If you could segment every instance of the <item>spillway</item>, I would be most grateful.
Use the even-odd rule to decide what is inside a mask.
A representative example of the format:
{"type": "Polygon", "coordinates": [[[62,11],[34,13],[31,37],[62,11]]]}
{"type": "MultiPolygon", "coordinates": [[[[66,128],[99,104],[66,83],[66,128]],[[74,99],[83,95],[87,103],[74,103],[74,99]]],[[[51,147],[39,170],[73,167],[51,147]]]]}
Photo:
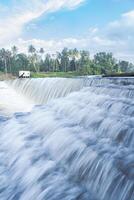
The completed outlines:
{"type": "Polygon", "coordinates": [[[134,78],[109,79],[98,77],[93,78],[63,79],[42,79],[16,80],[6,84],[18,94],[23,96],[30,101],[34,102],[34,106],[28,112],[16,111],[8,118],[1,114],[0,121],[0,181],[0,199],[5,200],[101,200],[134,200],[134,78]]]}
{"type": "Polygon", "coordinates": [[[78,91],[84,87],[84,79],[80,78],[76,79],[70,78],[71,79],[65,78],[48,78],[42,79],[44,78],[40,78],[38,79],[16,79],[15,81],[11,82],[12,87],[19,93],[20,93],[26,96],[31,99],[36,103],[34,104],[42,104],[46,103],[52,99],[55,99],[60,97],[64,97],[68,95],[70,93],[74,91],[78,91]]]}

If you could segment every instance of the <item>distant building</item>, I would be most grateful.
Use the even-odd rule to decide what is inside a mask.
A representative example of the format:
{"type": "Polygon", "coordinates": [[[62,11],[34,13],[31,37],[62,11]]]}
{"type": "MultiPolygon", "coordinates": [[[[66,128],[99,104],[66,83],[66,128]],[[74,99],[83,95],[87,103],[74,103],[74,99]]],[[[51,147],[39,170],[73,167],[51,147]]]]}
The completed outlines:
{"type": "Polygon", "coordinates": [[[19,78],[30,78],[30,71],[19,71],[19,78]]]}

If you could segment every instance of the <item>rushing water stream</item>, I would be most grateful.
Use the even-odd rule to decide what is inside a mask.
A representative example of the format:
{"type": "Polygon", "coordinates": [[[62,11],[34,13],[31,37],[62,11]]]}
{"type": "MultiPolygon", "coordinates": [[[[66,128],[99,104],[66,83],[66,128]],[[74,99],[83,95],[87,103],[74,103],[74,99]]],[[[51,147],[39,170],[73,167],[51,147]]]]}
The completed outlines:
{"type": "Polygon", "coordinates": [[[61,79],[41,79],[17,80],[7,83],[0,83],[0,91],[6,87],[10,95],[9,99],[5,98],[2,103],[6,105],[6,101],[16,102],[17,106],[11,109],[12,104],[6,109],[12,111],[12,115],[0,114],[0,200],[134,200],[134,79],[103,79],[97,78],[61,79]],[[13,100],[15,93],[17,98],[13,100]]]}

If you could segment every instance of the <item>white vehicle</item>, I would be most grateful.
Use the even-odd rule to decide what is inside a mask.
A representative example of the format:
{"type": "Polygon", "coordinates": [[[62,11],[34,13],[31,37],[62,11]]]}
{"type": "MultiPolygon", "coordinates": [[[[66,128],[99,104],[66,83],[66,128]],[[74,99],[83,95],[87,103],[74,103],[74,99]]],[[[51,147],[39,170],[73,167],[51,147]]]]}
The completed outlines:
{"type": "Polygon", "coordinates": [[[30,78],[30,71],[19,71],[19,78],[30,78]]]}

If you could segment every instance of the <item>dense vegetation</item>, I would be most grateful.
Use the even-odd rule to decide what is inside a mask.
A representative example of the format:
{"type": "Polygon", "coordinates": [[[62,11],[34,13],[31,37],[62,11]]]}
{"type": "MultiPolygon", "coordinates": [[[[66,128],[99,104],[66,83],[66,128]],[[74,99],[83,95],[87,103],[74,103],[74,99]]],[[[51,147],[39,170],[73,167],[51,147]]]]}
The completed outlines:
{"type": "Polygon", "coordinates": [[[84,51],[86,50],[79,51],[75,48],[76,49],[69,49],[65,48],[61,51],[63,52],[58,52],[55,54],[49,55],[51,54],[45,54],[44,50],[45,49],[41,48],[37,51],[34,46],[30,45],[28,48],[28,50],[27,54],[21,53],[18,52],[18,48],[14,46],[12,47],[11,51],[4,49],[0,49],[0,71],[3,72],[7,73],[18,74],[19,69],[20,70],[28,70],[42,74],[42,72],[46,72],[48,73],[53,72],[57,73],[58,72],[65,73],[67,72],[71,73],[71,72],[79,75],[96,74],[106,74],[113,73],[130,72],[134,72],[134,66],[133,64],[126,61],[118,61],[113,57],[112,53],[101,52],[94,55],[94,56],[91,60],[89,51],[84,51]]]}

